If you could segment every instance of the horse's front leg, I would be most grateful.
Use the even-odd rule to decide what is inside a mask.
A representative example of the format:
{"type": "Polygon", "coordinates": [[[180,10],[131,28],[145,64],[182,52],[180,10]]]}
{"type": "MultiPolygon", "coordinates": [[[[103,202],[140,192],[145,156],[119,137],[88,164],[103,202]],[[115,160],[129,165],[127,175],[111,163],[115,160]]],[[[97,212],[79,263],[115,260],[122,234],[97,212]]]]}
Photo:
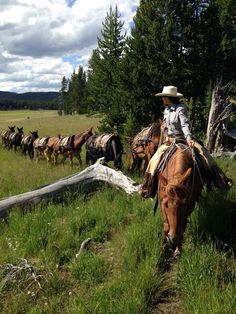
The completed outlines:
{"type": "Polygon", "coordinates": [[[36,162],[40,161],[39,160],[38,152],[35,148],[34,150],[34,154],[36,162]]]}
{"type": "Polygon", "coordinates": [[[86,151],[86,155],[85,159],[86,165],[90,165],[92,163],[90,153],[89,155],[88,151],[86,151]]]}
{"type": "MultiPolygon", "coordinates": [[[[73,152],[69,153],[68,155],[70,162],[70,166],[73,167],[73,152]]],[[[76,155],[76,157],[77,157],[77,156],[76,155]]],[[[64,160],[65,162],[65,159],[64,160]]]]}
{"type": "Polygon", "coordinates": [[[160,205],[162,217],[163,223],[163,236],[166,240],[166,238],[169,232],[170,226],[169,227],[168,217],[166,212],[165,203],[164,205],[163,200],[160,200],[160,205]]]}
{"type": "Polygon", "coordinates": [[[53,152],[54,164],[57,165],[58,159],[58,152],[56,151],[53,152]]]}
{"type": "Polygon", "coordinates": [[[78,160],[81,167],[82,167],[82,161],[80,153],[79,152],[76,156],[76,157],[78,160]]]}
{"type": "Polygon", "coordinates": [[[129,171],[131,175],[133,174],[134,170],[134,162],[135,164],[134,159],[133,153],[131,153],[130,160],[129,171]]]}
{"type": "Polygon", "coordinates": [[[146,156],[144,159],[144,162],[142,170],[142,173],[144,176],[148,165],[148,159],[146,156]]]}

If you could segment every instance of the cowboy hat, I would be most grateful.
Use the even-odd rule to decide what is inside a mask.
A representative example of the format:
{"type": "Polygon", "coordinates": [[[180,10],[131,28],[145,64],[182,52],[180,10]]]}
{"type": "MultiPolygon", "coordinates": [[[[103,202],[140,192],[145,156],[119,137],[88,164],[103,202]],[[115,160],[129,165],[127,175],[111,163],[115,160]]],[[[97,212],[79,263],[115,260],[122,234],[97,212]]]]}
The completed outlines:
{"type": "Polygon", "coordinates": [[[177,92],[177,87],[173,86],[164,86],[162,92],[160,93],[155,94],[155,96],[160,96],[175,97],[183,97],[183,94],[177,92]]]}

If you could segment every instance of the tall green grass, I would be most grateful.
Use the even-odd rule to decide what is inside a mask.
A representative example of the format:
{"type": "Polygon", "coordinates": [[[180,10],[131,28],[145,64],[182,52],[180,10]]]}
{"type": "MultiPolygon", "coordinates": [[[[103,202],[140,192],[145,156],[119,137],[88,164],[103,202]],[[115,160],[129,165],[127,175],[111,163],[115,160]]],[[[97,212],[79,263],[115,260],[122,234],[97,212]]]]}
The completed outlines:
{"type": "MultiPolygon", "coordinates": [[[[34,267],[42,289],[23,272],[15,278],[11,278],[2,286],[8,272],[0,267],[0,313],[121,313],[158,313],[158,302],[176,288],[182,305],[179,313],[209,313],[216,314],[236,312],[235,293],[235,266],[234,253],[236,249],[236,210],[235,206],[236,196],[235,186],[228,192],[216,191],[205,193],[191,216],[191,221],[186,231],[182,255],[173,270],[173,280],[170,280],[172,273],[165,272],[162,244],[162,225],[159,211],[155,217],[152,212],[153,204],[151,200],[142,201],[138,195],[129,196],[105,184],[101,190],[86,197],[70,195],[60,204],[40,204],[23,213],[20,209],[13,210],[8,218],[0,222],[0,265],[10,264],[19,265],[20,259],[25,258],[34,267]],[[87,248],[77,257],[81,244],[88,238],[92,238],[87,248]]],[[[46,184],[80,170],[75,166],[72,170],[67,162],[64,167],[48,165],[43,160],[38,163],[22,157],[19,152],[15,153],[0,148],[1,183],[0,198],[30,190],[40,185],[46,184]]],[[[13,123],[15,118],[27,130],[39,129],[40,135],[63,133],[72,135],[75,130],[82,131],[94,122],[98,124],[99,118],[81,116],[57,117],[54,112],[44,112],[34,113],[27,119],[30,112],[12,113],[0,115],[3,129],[13,123]]],[[[236,161],[222,160],[221,167],[236,181],[236,161]]],[[[140,175],[134,175],[134,181],[142,181],[140,175]]],[[[128,154],[123,156],[127,168],[128,162],[128,154]]]]}
{"type": "MultiPolygon", "coordinates": [[[[223,191],[215,190],[209,193],[205,193],[199,203],[192,215],[190,225],[185,236],[186,242],[185,249],[181,257],[178,267],[178,284],[183,295],[184,305],[186,313],[197,313],[201,314],[208,313],[213,313],[232,314],[236,312],[236,265],[235,261],[236,243],[236,188],[234,185],[230,191],[223,191]]],[[[236,163],[229,160],[218,161],[227,174],[236,182],[236,163]]]]}

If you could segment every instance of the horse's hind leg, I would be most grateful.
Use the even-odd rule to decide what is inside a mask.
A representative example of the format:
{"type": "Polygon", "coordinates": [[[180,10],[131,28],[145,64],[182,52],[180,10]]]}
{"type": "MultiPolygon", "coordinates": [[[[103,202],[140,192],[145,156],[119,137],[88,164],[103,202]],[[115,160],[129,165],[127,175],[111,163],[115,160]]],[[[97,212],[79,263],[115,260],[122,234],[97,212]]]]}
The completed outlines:
{"type": "Polygon", "coordinates": [[[46,147],[46,148],[43,153],[44,153],[44,155],[47,161],[47,163],[50,163],[51,159],[52,152],[50,148],[48,147],[46,147]]]}
{"type": "MultiPolygon", "coordinates": [[[[58,153],[55,151],[53,152],[54,164],[57,165],[58,161],[58,153]]],[[[63,161],[62,159],[62,163],[64,163],[64,162],[66,158],[65,157],[63,161]]]]}

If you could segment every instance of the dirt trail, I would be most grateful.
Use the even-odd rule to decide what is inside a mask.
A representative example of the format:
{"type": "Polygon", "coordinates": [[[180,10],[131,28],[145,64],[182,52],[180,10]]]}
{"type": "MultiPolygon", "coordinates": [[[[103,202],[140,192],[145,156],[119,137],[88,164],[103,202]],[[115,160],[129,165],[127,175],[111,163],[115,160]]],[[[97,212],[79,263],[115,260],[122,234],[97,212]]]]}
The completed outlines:
{"type": "Polygon", "coordinates": [[[180,293],[177,288],[177,267],[178,261],[172,261],[168,266],[167,270],[164,273],[163,286],[164,284],[163,291],[161,297],[157,302],[155,306],[150,313],[155,314],[185,314],[182,303],[182,298],[180,293]]]}

